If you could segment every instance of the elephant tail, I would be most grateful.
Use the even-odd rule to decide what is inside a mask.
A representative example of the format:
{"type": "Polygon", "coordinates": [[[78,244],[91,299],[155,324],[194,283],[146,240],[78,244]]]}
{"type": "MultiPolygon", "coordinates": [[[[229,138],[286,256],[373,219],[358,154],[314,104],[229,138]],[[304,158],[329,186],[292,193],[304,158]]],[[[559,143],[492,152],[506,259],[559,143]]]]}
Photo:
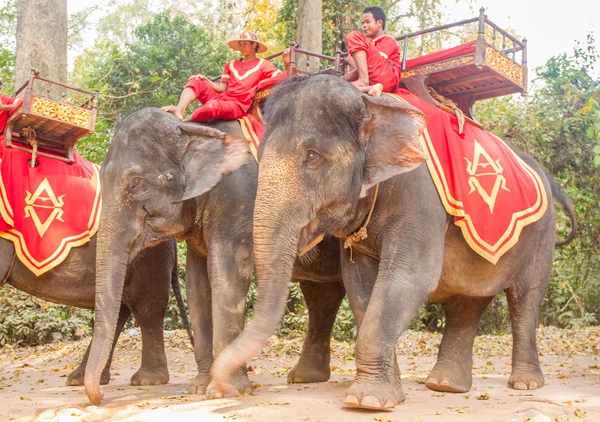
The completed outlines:
{"type": "Polygon", "coordinates": [[[549,176],[548,178],[551,188],[554,199],[560,203],[565,211],[569,214],[571,221],[571,231],[566,239],[555,242],[555,247],[559,247],[564,246],[568,244],[575,238],[577,231],[577,217],[572,200],[563,192],[562,192],[553,178],[549,176]]]}
{"type": "Polygon", "coordinates": [[[187,315],[187,311],[182,297],[180,284],[179,281],[178,269],[177,256],[177,246],[175,249],[175,258],[173,267],[172,272],[172,278],[171,283],[174,295],[176,299],[182,320],[184,326],[187,332],[191,342],[192,346],[194,346],[194,338],[192,330],[189,319],[187,315]]]}

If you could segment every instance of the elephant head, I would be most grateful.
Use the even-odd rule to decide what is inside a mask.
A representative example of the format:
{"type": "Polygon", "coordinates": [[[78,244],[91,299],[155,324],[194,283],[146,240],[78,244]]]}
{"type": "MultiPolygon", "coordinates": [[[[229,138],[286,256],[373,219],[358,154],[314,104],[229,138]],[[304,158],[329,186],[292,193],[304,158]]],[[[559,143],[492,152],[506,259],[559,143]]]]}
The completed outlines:
{"type": "Polygon", "coordinates": [[[249,156],[247,140],[231,136],[213,128],[191,123],[181,123],[173,116],[158,109],[146,108],[129,115],[117,127],[108,153],[102,175],[103,203],[97,242],[96,271],[96,310],[93,340],[85,375],[85,388],[90,401],[98,405],[102,397],[99,385],[101,372],[107,361],[114,337],[128,265],[141,249],[183,234],[193,226],[196,216],[196,198],[206,192],[219,182],[223,175],[236,169],[245,163],[249,156]]]}
{"type": "Polygon", "coordinates": [[[214,378],[222,392],[227,393],[229,377],[232,371],[259,351],[261,346],[276,327],[283,313],[295,257],[313,240],[325,232],[342,238],[359,228],[367,214],[358,202],[376,184],[399,174],[413,170],[426,159],[419,147],[418,138],[425,126],[425,116],[418,109],[389,97],[374,98],[362,95],[348,83],[333,76],[320,75],[306,80],[292,81],[277,88],[266,105],[267,132],[260,151],[258,191],[255,205],[253,230],[258,289],[258,300],[253,320],[240,336],[220,356],[213,367],[214,378]]]}

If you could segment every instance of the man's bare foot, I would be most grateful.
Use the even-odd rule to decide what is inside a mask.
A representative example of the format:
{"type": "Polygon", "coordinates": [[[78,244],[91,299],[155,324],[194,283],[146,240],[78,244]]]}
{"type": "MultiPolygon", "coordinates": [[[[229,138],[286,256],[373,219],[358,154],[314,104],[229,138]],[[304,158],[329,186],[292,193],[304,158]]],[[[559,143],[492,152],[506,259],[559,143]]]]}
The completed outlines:
{"type": "Polygon", "coordinates": [[[179,120],[183,120],[184,118],[182,111],[175,106],[171,105],[167,106],[165,106],[160,109],[162,110],[168,112],[176,116],[179,120]]]}
{"type": "Polygon", "coordinates": [[[351,82],[352,85],[359,90],[359,91],[364,92],[365,89],[368,88],[368,83],[365,83],[359,80],[356,80],[351,82]]]}
{"type": "Polygon", "coordinates": [[[376,83],[375,85],[371,86],[367,92],[367,93],[369,96],[380,97],[383,90],[383,85],[380,83],[376,83]]]}

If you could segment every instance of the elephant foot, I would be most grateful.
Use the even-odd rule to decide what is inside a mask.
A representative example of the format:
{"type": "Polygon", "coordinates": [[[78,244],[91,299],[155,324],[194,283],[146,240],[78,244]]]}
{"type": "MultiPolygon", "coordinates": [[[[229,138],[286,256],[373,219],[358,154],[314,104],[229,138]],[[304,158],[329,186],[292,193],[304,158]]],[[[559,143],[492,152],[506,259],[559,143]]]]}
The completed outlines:
{"type": "MultiPolygon", "coordinates": [[[[79,367],[67,376],[66,383],[67,386],[84,386],[84,379],[85,367],[81,368],[79,367]]],[[[111,375],[109,371],[104,371],[101,376],[100,381],[100,385],[107,385],[110,381],[111,375]]]]}
{"type": "Polygon", "coordinates": [[[544,385],[544,377],[540,368],[536,371],[531,371],[521,370],[514,368],[508,382],[509,387],[518,390],[532,390],[540,388],[544,385]]]}
{"type": "Polygon", "coordinates": [[[160,385],[168,383],[169,379],[169,375],[168,371],[156,371],[152,372],[140,369],[133,375],[130,381],[130,385],[135,386],[145,386],[160,385]]]}
{"type": "Polygon", "coordinates": [[[320,360],[307,358],[303,359],[301,358],[299,362],[289,371],[287,378],[287,383],[309,383],[324,382],[329,380],[331,374],[329,362],[324,362],[320,360]]]}
{"type": "Polygon", "coordinates": [[[191,394],[205,394],[208,387],[212,380],[212,376],[209,374],[204,374],[198,373],[193,381],[191,382],[186,391],[186,393],[191,394]]]}
{"type": "Polygon", "coordinates": [[[405,401],[405,395],[400,384],[397,385],[380,383],[375,384],[369,383],[360,383],[356,380],[347,392],[343,402],[347,406],[367,409],[380,410],[390,410],[404,401],[405,401]]]}
{"type": "Polygon", "coordinates": [[[215,399],[227,397],[234,397],[243,394],[251,394],[253,391],[253,384],[249,379],[246,372],[239,371],[232,375],[229,384],[217,386],[215,382],[211,381],[210,385],[206,388],[206,399],[215,399]]]}
{"type": "Polygon", "coordinates": [[[429,375],[426,381],[427,388],[436,391],[444,392],[461,393],[468,392],[472,385],[472,376],[470,368],[471,367],[462,369],[457,365],[442,365],[437,363],[432,371],[429,375]]]}

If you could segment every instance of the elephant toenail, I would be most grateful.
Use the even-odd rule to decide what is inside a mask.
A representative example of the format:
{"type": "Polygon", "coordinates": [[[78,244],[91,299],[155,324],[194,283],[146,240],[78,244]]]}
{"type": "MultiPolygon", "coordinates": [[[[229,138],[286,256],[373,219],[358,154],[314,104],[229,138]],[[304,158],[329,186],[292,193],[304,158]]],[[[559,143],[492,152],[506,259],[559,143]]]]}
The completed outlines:
{"type": "Polygon", "coordinates": [[[513,383],[513,389],[522,390],[527,390],[528,388],[527,384],[525,382],[521,381],[518,381],[513,383]]]}
{"type": "Polygon", "coordinates": [[[396,402],[392,399],[391,398],[387,400],[386,401],[383,406],[385,408],[394,408],[396,406],[396,402]]]}
{"type": "Polygon", "coordinates": [[[430,376],[431,377],[428,377],[426,381],[426,385],[430,385],[428,384],[434,385],[438,385],[439,383],[438,379],[430,376]]]}
{"type": "Polygon", "coordinates": [[[383,408],[383,407],[379,399],[373,396],[364,396],[360,404],[360,407],[366,408],[379,409],[383,408]]]}
{"type": "Polygon", "coordinates": [[[355,395],[349,394],[347,394],[343,402],[344,404],[349,406],[358,407],[360,404],[358,399],[355,395]]]}
{"type": "Polygon", "coordinates": [[[301,377],[295,377],[294,379],[294,383],[303,383],[303,378],[301,377]]]}
{"type": "Polygon", "coordinates": [[[540,388],[539,387],[539,386],[537,382],[535,381],[531,381],[529,384],[529,389],[531,390],[540,388]]]}
{"type": "Polygon", "coordinates": [[[446,380],[445,378],[440,381],[439,385],[444,386],[450,386],[448,387],[452,386],[451,382],[447,379],[446,380]]]}

